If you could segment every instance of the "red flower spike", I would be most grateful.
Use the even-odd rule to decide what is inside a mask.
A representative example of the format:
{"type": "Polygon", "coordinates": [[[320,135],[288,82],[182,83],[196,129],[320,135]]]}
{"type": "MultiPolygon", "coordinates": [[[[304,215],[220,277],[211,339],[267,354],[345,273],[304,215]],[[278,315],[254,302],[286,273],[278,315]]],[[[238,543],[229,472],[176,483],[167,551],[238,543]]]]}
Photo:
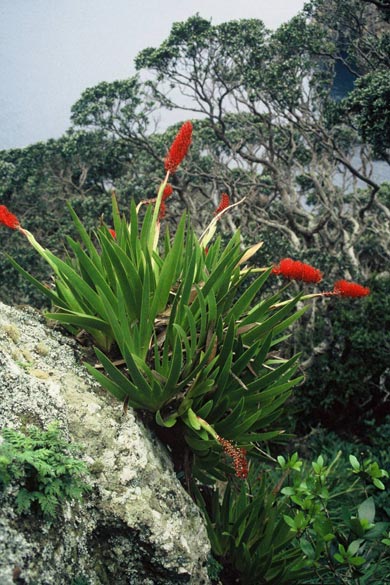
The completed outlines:
{"type": "Polygon", "coordinates": [[[370,289],[359,284],[353,282],[349,282],[345,280],[338,280],[334,285],[333,293],[340,296],[353,298],[362,297],[366,296],[370,294],[370,289]]]}
{"type": "Polygon", "coordinates": [[[312,283],[317,283],[321,281],[323,275],[321,271],[309,265],[299,261],[295,261],[289,258],[280,260],[279,265],[273,267],[272,273],[283,276],[290,279],[312,283]]]}
{"type": "Polygon", "coordinates": [[[173,189],[172,185],[168,183],[165,187],[163,193],[162,197],[162,201],[166,201],[167,198],[173,193],[173,189]]]}
{"type": "Polygon", "coordinates": [[[228,194],[226,193],[222,193],[220,203],[218,207],[215,211],[214,214],[217,215],[225,209],[230,205],[230,198],[228,194]]]}
{"type": "Polygon", "coordinates": [[[232,458],[235,471],[237,477],[241,479],[246,479],[248,475],[248,463],[246,455],[246,450],[242,448],[235,447],[230,441],[219,436],[216,437],[218,441],[227,455],[232,458]]]}
{"type": "Polygon", "coordinates": [[[170,172],[172,174],[176,172],[178,167],[186,155],[192,140],[192,131],[193,129],[191,121],[186,121],[181,127],[175,138],[167,155],[165,159],[165,170],[170,172]]]}
{"type": "Polygon", "coordinates": [[[2,224],[12,229],[17,229],[20,227],[20,223],[18,219],[15,215],[11,213],[5,205],[0,205],[0,224],[2,224]]]}
{"type": "Polygon", "coordinates": [[[114,229],[110,228],[109,227],[109,231],[111,235],[115,240],[116,238],[116,231],[114,229]]]}

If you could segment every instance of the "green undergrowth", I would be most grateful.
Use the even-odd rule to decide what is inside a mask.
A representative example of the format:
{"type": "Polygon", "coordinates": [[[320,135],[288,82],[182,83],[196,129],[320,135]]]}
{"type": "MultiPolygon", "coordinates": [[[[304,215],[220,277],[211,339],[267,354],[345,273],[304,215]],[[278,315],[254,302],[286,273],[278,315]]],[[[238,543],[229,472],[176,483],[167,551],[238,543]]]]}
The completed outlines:
{"type": "Polygon", "coordinates": [[[85,482],[87,471],[87,465],[77,457],[79,449],[64,439],[57,423],[51,423],[45,431],[31,425],[25,432],[9,428],[3,428],[1,433],[0,452],[0,498],[7,491],[15,496],[16,509],[18,513],[42,513],[45,518],[53,518],[58,514],[60,506],[67,501],[80,500],[85,492],[89,491],[89,487],[85,482]]]}
{"type": "Polygon", "coordinates": [[[204,511],[215,563],[211,564],[210,576],[218,583],[215,572],[219,565],[218,578],[225,584],[237,582],[247,585],[331,584],[338,583],[349,585],[383,585],[390,574],[390,553],[389,520],[381,504],[381,495],[385,496],[388,485],[388,473],[368,457],[361,459],[339,451],[335,453],[303,460],[295,452],[289,456],[278,456],[275,462],[252,464],[246,483],[231,482],[224,488],[211,491],[195,490],[198,503],[204,511]]]}

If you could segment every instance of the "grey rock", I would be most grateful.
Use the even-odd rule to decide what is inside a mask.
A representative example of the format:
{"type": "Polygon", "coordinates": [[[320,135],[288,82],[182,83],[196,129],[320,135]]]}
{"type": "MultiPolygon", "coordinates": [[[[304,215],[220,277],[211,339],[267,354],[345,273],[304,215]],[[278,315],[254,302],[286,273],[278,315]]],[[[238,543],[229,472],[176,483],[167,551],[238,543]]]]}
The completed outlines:
{"type": "Polygon", "coordinates": [[[80,363],[75,343],[55,330],[48,328],[40,315],[30,308],[20,310],[0,303],[0,427],[9,426],[17,428],[30,423],[45,428],[53,420],[59,421],[63,433],[72,441],[82,445],[83,457],[93,471],[92,492],[79,503],[64,504],[55,521],[44,520],[33,513],[20,515],[16,513],[12,493],[4,492],[0,497],[0,584],[52,585],[105,584],[159,585],[187,583],[197,585],[209,583],[206,566],[210,546],[200,513],[177,479],[167,452],[131,409],[123,417],[122,405],[100,388],[80,363]]]}

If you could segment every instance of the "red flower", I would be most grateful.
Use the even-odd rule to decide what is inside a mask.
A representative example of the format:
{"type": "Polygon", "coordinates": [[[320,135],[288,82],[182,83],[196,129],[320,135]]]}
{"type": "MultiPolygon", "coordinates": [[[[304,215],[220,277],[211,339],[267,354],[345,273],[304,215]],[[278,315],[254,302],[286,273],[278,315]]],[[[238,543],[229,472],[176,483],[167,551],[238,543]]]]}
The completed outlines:
{"type": "Polygon", "coordinates": [[[190,121],[186,121],[181,127],[175,138],[167,155],[165,159],[165,170],[171,173],[175,173],[178,167],[186,155],[192,140],[192,124],[190,121]]]}
{"type": "Polygon", "coordinates": [[[163,193],[162,197],[162,201],[164,201],[173,193],[173,189],[172,185],[168,183],[165,187],[163,193]]]}
{"type": "Polygon", "coordinates": [[[217,215],[225,209],[230,205],[230,199],[228,194],[226,193],[222,193],[220,202],[218,207],[215,211],[214,214],[217,215]]]}
{"type": "Polygon", "coordinates": [[[115,240],[116,238],[116,233],[114,229],[110,228],[109,227],[109,231],[111,235],[115,240]]]}
{"type": "Polygon", "coordinates": [[[295,261],[289,258],[280,260],[279,265],[273,267],[272,273],[283,276],[290,279],[303,281],[304,282],[317,283],[321,281],[323,275],[321,271],[309,265],[299,261],[295,261]]]}
{"type": "Polygon", "coordinates": [[[370,289],[359,284],[353,282],[349,282],[345,280],[338,280],[334,285],[333,293],[345,297],[351,297],[353,298],[358,297],[362,297],[366,296],[370,294],[370,289]]]}
{"type": "Polygon", "coordinates": [[[13,214],[9,211],[5,205],[0,205],[0,224],[2,224],[12,229],[17,229],[21,226],[20,225],[18,218],[13,214]]]}
{"type": "Polygon", "coordinates": [[[235,447],[230,441],[219,436],[216,437],[218,441],[227,455],[232,458],[235,471],[237,477],[242,479],[246,479],[248,475],[248,463],[246,455],[246,450],[242,448],[235,447]]]}

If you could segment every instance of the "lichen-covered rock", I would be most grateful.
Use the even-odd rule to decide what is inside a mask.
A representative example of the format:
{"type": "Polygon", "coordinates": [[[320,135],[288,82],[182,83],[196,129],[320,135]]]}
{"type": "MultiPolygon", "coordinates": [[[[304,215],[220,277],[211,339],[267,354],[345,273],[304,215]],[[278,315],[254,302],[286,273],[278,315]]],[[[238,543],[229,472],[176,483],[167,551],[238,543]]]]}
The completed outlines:
{"type": "Polygon", "coordinates": [[[77,357],[77,349],[73,341],[46,327],[43,320],[31,309],[20,310],[0,304],[0,427],[11,426],[18,428],[32,423],[45,429],[51,421],[58,420],[65,435],[72,441],[82,445],[83,458],[90,466],[92,474],[92,493],[80,503],[64,504],[55,521],[48,521],[33,513],[17,515],[12,495],[0,494],[0,585],[23,584],[30,585],[87,585],[114,584],[154,585],[187,583],[197,585],[209,583],[206,567],[209,545],[204,524],[198,510],[181,486],[175,475],[166,451],[130,410],[122,416],[122,406],[99,388],[86,372],[77,357]]]}

